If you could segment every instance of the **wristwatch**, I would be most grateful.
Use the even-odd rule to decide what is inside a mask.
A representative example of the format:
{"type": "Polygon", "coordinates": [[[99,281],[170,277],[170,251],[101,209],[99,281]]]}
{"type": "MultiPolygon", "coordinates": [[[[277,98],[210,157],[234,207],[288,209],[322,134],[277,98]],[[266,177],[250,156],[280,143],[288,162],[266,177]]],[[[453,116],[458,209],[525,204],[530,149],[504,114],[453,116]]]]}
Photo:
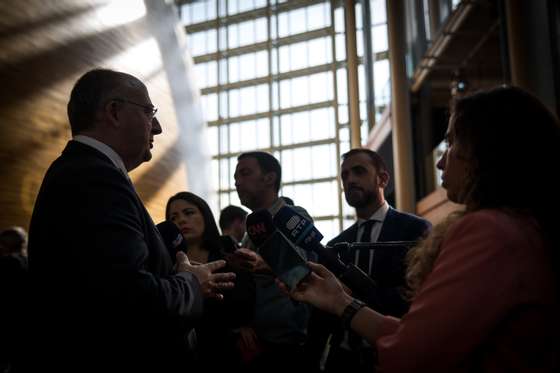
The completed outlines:
{"type": "Polygon", "coordinates": [[[357,299],[353,299],[351,303],[347,305],[343,312],[341,316],[341,320],[343,325],[345,329],[351,329],[351,322],[354,317],[358,311],[362,308],[366,306],[367,305],[363,302],[357,299]]]}

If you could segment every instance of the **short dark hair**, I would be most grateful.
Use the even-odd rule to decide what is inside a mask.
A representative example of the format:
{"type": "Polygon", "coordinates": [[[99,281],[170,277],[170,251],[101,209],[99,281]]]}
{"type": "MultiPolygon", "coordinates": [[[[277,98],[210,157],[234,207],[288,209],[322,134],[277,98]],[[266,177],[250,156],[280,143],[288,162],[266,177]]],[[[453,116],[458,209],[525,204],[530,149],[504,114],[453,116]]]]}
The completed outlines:
{"type": "Polygon", "coordinates": [[[215,250],[221,248],[220,235],[216,224],[215,219],[209,206],[202,198],[193,193],[184,191],[185,192],[179,192],[171,197],[169,199],[166,206],[165,215],[166,220],[170,221],[170,206],[173,201],[182,200],[193,204],[198,207],[203,217],[205,226],[202,238],[202,247],[209,251],[215,250]]]}
{"type": "Polygon", "coordinates": [[[24,229],[20,227],[15,226],[6,229],[0,232],[0,245],[1,251],[5,251],[5,254],[12,254],[16,253],[25,254],[27,249],[27,243],[28,237],[27,233],[24,229]]]}
{"type": "Polygon", "coordinates": [[[256,151],[254,152],[249,152],[243,153],[238,156],[238,161],[242,159],[249,158],[255,158],[257,161],[261,170],[267,173],[273,173],[277,175],[274,187],[276,192],[280,190],[282,172],[280,163],[274,156],[266,152],[256,151]]]}
{"type": "Polygon", "coordinates": [[[229,205],[220,211],[219,224],[221,230],[227,229],[231,226],[233,222],[239,219],[244,220],[248,213],[248,212],[239,206],[229,205]]]}
{"type": "Polygon", "coordinates": [[[344,153],[341,157],[343,161],[352,156],[358,154],[364,154],[368,156],[372,162],[377,171],[379,172],[381,171],[388,172],[388,170],[384,160],[378,153],[372,150],[364,148],[356,148],[344,153]]]}
{"type": "Polygon", "coordinates": [[[80,77],[73,87],[67,107],[67,111],[71,129],[72,135],[78,134],[93,127],[95,120],[96,114],[103,102],[108,99],[110,94],[123,85],[126,80],[133,79],[141,83],[138,79],[131,75],[121,72],[105,69],[94,69],[89,71],[80,77]]]}

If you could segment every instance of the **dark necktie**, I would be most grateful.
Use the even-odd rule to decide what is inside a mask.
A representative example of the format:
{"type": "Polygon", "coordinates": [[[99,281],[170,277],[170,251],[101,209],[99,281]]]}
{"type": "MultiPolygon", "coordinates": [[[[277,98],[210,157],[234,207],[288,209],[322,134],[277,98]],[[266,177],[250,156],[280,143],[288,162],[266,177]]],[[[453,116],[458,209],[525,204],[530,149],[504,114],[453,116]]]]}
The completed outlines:
{"type": "MultiPolygon", "coordinates": [[[[364,351],[361,351],[362,347],[362,338],[357,334],[352,331],[348,331],[348,343],[351,349],[356,353],[357,353],[356,357],[362,360],[361,354],[364,351]]],[[[366,248],[360,248],[358,254],[358,261],[357,266],[363,271],[370,276],[369,269],[370,250],[366,248]]],[[[371,236],[372,230],[377,221],[373,220],[369,220],[362,223],[363,231],[361,236],[359,242],[371,242],[371,236]]]]}
{"type": "MultiPolygon", "coordinates": [[[[357,266],[365,272],[365,273],[369,274],[369,266],[370,250],[366,249],[367,248],[363,248],[359,251],[358,262],[357,266]]],[[[371,242],[371,236],[372,230],[377,221],[373,220],[368,220],[362,224],[364,228],[361,237],[360,242],[371,242]]]]}

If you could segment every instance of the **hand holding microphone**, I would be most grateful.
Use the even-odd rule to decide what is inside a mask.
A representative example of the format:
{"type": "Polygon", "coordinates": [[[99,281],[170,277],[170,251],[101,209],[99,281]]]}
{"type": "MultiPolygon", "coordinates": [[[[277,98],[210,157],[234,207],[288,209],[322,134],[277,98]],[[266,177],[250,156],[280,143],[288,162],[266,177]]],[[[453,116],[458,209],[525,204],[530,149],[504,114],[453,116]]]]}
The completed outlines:
{"type": "Polygon", "coordinates": [[[322,246],[320,242],[323,236],[309,220],[299,214],[290,207],[284,206],[274,216],[273,223],[291,242],[307,251],[313,251],[319,256],[319,262],[323,263],[329,271],[333,273],[343,284],[347,286],[356,297],[370,304],[375,304],[376,300],[377,288],[376,282],[354,264],[346,264],[339,259],[337,255],[328,249],[322,246]]]}
{"type": "Polygon", "coordinates": [[[261,256],[255,252],[247,248],[239,248],[233,253],[233,257],[230,258],[230,264],[244,270],[255,273],[270,273],[271,271],[270,267],[269,267],[261,256]]]}
{"type": "Polygon", "coordinates": [[[246,254],[256,258],[256,264],[262,268],[272,272],[291,289],[295,287],[298,283],[310,273],[310,270],[305,259],[295,246],[278,230],[274,226],[271,215],[268,210],[264,209],[252,213],[247,218],[247,233],[258,250],[258,253],[251,252],[246,254]]]}

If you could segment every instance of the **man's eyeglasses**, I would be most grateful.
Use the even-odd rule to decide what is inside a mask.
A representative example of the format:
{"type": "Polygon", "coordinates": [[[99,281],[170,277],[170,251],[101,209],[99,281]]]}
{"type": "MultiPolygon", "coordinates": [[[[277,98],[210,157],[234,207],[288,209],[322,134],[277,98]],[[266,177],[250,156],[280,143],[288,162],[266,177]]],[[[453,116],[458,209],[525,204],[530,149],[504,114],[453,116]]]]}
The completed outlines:
{"type": "Polygon", "coordinates": [[[113,98],[114,101],[126,103],[134,105],[143,108],[145,113],[148,117],[148,118],[153,119],[155,116],[158,110],[155,106],[141,104],[121,98],[113,98]]]}

